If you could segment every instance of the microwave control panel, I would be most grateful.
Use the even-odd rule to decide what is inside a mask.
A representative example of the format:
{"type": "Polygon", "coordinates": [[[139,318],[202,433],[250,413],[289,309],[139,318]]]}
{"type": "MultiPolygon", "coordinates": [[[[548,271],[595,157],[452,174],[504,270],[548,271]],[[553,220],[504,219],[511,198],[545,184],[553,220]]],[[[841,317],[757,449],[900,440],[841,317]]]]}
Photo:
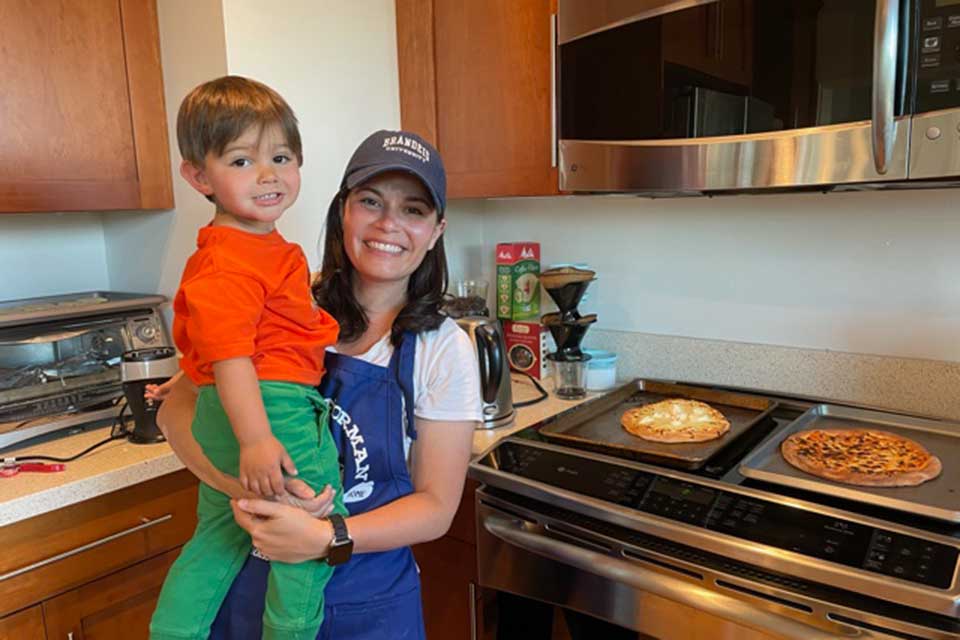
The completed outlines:
{"type": "Polygon", "coordinates": [[[923,0],[920,4],[917,29],[917,40],[915,49],[917,77],[917,113],[952,108],[960,106],[960,0],[923,0]]]}

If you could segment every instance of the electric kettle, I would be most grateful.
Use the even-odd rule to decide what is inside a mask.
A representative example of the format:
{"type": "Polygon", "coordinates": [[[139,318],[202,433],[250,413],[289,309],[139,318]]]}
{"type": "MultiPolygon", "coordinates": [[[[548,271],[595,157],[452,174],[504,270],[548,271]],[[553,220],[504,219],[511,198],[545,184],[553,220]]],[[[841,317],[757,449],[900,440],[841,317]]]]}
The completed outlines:
{"type": "Polygon", "coordinates": [[[479,369],[483,418],[482,428],[492,428],[508,425],[513,421],[515,413],[512,400],[510,369],[506,357],[506,348],[502,328],[497,320],[481,316],[469,316],[456,319],[457,324],[469,335],[474,346],[479,369]]]}

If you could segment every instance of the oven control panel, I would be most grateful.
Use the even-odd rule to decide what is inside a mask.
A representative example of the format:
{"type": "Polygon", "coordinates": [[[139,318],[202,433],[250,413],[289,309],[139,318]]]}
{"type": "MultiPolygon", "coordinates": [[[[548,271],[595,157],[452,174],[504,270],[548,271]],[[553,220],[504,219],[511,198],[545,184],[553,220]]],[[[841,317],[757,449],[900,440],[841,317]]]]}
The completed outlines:
{"type": "Polygon", "coordinates": [[[710,530],[809,556],[909,581],[944,589],[950,588],[958,558],[957,548],[922,539],[763,500],[613,464],[507,441],[497,449],[499,469],[505,472],[629,508],[710,530]]]}

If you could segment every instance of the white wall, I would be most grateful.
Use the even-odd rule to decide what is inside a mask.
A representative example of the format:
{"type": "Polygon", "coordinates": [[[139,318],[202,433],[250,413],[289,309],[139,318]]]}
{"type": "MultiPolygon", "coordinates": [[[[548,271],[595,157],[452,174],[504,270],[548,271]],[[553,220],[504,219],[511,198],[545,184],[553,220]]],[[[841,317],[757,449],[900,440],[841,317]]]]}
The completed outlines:
{"type": "Polygon", "coordinates": [[[81,291],[110,289],[110,284],[105,259],[104,236],[99,215],[93,214],[71,213],[67,214],[3,214],[0,219],[0,301],[81,291]]]}
{"type": "Polygon", "coordinates": [[[195,248],[197,232],[212,217],[212,206],[179,176],[180,157],[176,139],[176,117],[181,99],[198,84],[226,73],[226,57],[223,33],[223,18],[220,0],[164,0],[157,3],[170,155],[173,171],[175,211],[104,215],[104,229],[111,286],[120,290],[159,292],[172,298],[176,291],[185,262],[195,248]]]}
{"type": "Polygon", "coordinates": [[[287,100],[298,116],[304,147],[301,194],[295,206],[286,213],[277,226],[287,239],[301,244],[312,267],[319,266],[318,243],[330,201],[337,190],[346,162],[359,142],[375,130],[399,128],[400,120],[394,0],[366,0],[346,3],[341,0],[284,0],[281,12],[276,6],[257,0],[224,0],[223,7],[228,72],[251,77],[272,86],[287,100]]]}
{"type": "Polygon", "coordinates": [[[482,217],[484,270],[492,274],[493,247],[499,241],[540,239],[543,262],[588,262],[600,276],[591,288],[590,310],[600,313],[596,328],[942,360],[960,361],[960,217],[956,207],[957,190],[930,191],[806,194],[655,200],[626,197],[577,197],[486,201],[478,212],[472,204],[467,213],[482,217]]]}
{"type": "Polygon", "coordinates": [[[333,0],[284,0],[283,10],[254,0],[165,0],[158,4],[159,24],[176,207],[175,212],[134,214],[122,218],[106,217],[105,231],[111,284],[118,288],[159,292],[172,297],[176,291],[185,261],[195,248],[196,232],[212,217],[212,206],[179,176],[180,155],[176,143],[175,127],[177,110],[184,96],[196,85],[227,73],[252,77],[272,86],[290,103],[299,118],[304,147],[303,185],[297,204],[285,214],[278,226],[287,239],[301,244],[312,267],[319,266],[318,242],[329,203],[337,188],[346,161],[359,141],[376,129],[400,126],[395,24],[392,0],[346,3],[333,0]]]}

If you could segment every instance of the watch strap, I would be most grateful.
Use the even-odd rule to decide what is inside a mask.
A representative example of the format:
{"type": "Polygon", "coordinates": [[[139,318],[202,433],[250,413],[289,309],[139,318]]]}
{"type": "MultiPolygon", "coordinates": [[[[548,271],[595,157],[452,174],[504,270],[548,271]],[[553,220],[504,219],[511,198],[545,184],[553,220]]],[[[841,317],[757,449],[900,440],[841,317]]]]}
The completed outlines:
{"type": "Polygon", "coordinates": [[[350,537],[344,518],[338,514],[332,514],[327,518],[333,529],[333,538],[329,547],[326,559],[327,564],[334,566],[344,564],[351,558],[353,549],[353,541],[350,537]]]}
{"type": "Polygon", "coordinates": [[[350,540],[346,524],[343,517],[338,514],[332,514],[327,517],[333,528],[334,537],[333,540],[333,544],[342,544],[350,540]]]}

